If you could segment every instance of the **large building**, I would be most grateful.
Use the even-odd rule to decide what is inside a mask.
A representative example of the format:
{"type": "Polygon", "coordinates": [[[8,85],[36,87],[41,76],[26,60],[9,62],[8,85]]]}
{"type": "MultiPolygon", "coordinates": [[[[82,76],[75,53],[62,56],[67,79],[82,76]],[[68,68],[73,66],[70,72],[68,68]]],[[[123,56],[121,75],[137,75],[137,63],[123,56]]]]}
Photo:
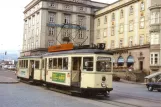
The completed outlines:
{"type": "Polygon", "coordinates": [[[24,16],[24,26],[23,47],[21,55],[21,56],[28,55],[36,55],[41,53],[46,52],[47,48],[52,45],[58,45],[68,41],[72,42],[76,45],[82,45],[80,44],[86,45],[92,43],[93,43],[94,27],[94,12],[99,9],[108,5],[108,4],[101,3],[97,2],[94,2],[90,0],[33,0],[25,7],[24,16]]]}
{"type": "Polygon", "coordinates": [[[132,71],[141,72],[145,71],[146,74],[153,72],[161,70],[161,35],[160,31],[161,27],[160,21],[161,11],[161,4],[160,0],[120,0],[102,9],[98,10],[95,14],[95,19],[94,28],[95,32],[94,39],[94,43],[106,43],[106,50],[110,50],[114,52],[114,71],[119,72],[123,74],[125,70],[126,71],[132,71]]]}

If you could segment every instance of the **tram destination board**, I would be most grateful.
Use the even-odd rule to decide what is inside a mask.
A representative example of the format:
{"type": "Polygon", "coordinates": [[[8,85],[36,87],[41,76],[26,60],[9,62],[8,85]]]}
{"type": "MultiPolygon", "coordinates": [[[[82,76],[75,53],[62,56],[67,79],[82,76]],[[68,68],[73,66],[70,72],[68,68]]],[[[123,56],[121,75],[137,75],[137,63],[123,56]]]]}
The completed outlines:
{"type": "Polygon", "coordinates": [[[111,61],[111,57],[97,57],[98,62],[99,61],[104,60],[111,61]]]}
{"type": "Polygon", "coordinates": [[[59,73],[53,72],[52,75],[52,81],[57,82],[65,83],[66,78],[66,74],[64,73],[59,73]]]}

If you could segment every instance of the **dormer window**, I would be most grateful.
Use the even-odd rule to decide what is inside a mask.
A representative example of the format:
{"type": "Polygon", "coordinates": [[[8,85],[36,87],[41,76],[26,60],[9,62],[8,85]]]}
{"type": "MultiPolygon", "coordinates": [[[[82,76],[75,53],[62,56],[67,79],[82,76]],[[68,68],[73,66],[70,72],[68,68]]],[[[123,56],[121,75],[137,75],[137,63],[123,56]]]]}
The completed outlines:
{"type": "Polygon", "coordinates": [[[115,15],[116,14],[112,13],[112,21],[116,20],[115,19],[115,15]]]}
{"type": "Polygon", "coordinates": [[[145,7],[145,5],[143,1],[142,1],[140,6],[140,10],[143,11],[144,11],[145,7]]]}
{"type": "Polygon", "coordinates": [[[124,17],[123,13],[124,14],[123,10],[121,10],[120,14],[120,18],[123,18],[124,17]]]}
{"type": "Polygon", "coordinates": [[[128,14],[132,15],[134,11],[134,10],[133,6],[130,6],[130,13],[128,14]]]}

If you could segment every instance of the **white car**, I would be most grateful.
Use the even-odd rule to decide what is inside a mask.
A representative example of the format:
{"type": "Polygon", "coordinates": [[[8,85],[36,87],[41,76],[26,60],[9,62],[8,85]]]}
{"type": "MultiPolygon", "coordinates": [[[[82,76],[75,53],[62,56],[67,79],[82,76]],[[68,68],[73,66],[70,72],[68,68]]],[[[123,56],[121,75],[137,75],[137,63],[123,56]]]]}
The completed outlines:
{"type": "Polygon", "coordinates": [[[11,65],[7,68],[10,70],[15,70],[16,69],[15,65],[11,65]]]}

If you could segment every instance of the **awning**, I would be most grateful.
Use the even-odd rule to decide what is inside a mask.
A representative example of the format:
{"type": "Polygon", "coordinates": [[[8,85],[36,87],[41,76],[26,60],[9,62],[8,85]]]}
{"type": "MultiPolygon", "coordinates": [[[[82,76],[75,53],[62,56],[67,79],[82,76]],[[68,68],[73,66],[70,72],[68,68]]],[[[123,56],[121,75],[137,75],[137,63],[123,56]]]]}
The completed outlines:
{"type": "Polygon", "coordinates": [[[124,63],[124,61],[123,57],[119,57],[118,59],[118,63],[124,63]]]}
{"type": "Polygon", "coordinates": [[[154,73],[145,77],[145,79],[149,79],[154,77],[158,75],[161,75],[161,71],[154,73]]]}
{"type": "Polygon", "coordinates": [[[134,58],[131,56],[129,56],[127,60],[128,63],[134,63],[134,58]]]}

